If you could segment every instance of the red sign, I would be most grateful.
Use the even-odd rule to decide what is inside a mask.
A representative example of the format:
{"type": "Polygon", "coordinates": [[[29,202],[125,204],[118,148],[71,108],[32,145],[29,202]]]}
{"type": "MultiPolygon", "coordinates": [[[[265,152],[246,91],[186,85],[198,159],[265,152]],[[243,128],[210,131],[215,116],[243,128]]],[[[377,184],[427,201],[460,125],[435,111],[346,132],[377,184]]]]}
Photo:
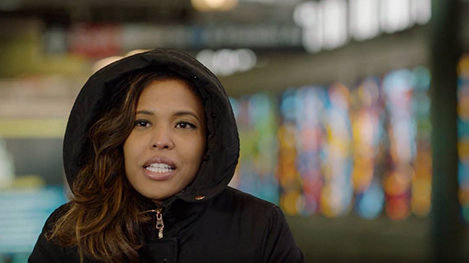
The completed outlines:
{"type": "Polygon", "coordinates": [[[119,54],[121,50],[121,27],[117,25],[108,25],[80,24],[73,27],[69,34],[68,40],[69,44],[69,51],[72,53],[78,54],[89,57],[98,58],[111,56],[119,54]]]}

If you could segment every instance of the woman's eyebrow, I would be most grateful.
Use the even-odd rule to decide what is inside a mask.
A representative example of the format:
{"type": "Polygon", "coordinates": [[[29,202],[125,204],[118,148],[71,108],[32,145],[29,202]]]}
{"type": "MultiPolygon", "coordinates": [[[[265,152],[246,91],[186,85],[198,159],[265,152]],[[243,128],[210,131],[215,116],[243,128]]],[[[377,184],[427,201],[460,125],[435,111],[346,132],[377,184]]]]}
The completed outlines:
{"type": "Polygon", "coordinates": [[[198,115],[191,111],[179,111],[175,113],[174,116],[181,116],[188,115],[192,116],[199,121],[201,120],[199,119],[198,115]]]}
{"type": "Polygon", "coordinates": [[[155,115],[154,112],[145,110],[139,110],[141,111],[137,111],[136,114],[136,115],[139,114],[151,115],[155,115]]]}
{"type": "MultiPolygon", "coordinates": [[[[199,121],[200,121],[200,119],[197,114],[191,111],[179,111],[175,113],[172,115],[177,116],[183,116],[188,115],[192,116],[199,121]]],[[[154,115],[156,114],[152,111],[145,110],[141,110],[136,112],[136,115],[140,114],[149,115],[154,115]]]]}

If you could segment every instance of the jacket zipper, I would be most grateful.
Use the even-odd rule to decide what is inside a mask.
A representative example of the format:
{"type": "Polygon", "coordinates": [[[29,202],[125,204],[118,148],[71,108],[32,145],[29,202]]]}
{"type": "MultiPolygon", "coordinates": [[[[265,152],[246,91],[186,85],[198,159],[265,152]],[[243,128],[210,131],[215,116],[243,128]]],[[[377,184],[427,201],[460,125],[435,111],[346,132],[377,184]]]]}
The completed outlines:
{"type": "Polygon", "coordinates": [[[161,239],[163,238],[164,223],[163,221],[162,212],[162,208],[157,208],[156,211],[156,224],[155,226],[158,231],[158,238],[161,239]]]}
{"type": "Polygon", "coordinates": [[[141,212],[140,213],[140,214],[147,213],[154,213],[156,214],[155,229],[158,230],[158,239],[162,239],[163,237],[164,224],[163,219],[163,214],[162,212],[163,208],[161,207],[156,208],[158,209],[153,210],[149,210],[141,212]]]}

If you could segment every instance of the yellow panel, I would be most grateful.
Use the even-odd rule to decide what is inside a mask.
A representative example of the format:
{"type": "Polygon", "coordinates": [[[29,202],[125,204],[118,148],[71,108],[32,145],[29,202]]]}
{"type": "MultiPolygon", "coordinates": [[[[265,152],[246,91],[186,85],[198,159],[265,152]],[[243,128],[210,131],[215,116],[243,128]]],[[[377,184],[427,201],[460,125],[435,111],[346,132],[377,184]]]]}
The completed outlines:
{"type": "Polygon", "coordinates": [[[61,138],[64,136],[67,120],[60,118],[53,118],[49,119],[0,119],[0,137],[3,138],[61,138]]]}

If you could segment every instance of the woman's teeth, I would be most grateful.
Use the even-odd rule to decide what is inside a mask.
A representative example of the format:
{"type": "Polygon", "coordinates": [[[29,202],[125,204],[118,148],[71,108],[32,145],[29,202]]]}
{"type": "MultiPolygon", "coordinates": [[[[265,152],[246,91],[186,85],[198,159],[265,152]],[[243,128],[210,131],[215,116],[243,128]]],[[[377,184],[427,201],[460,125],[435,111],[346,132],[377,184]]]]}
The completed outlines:
{"type": "Polygon", "coordinates": [[[172,171],[174,168],[166,164],[159,163],[155,163],[148,166],[147,165],[146,169],[154,173],[164,173],[172,171]]]}

